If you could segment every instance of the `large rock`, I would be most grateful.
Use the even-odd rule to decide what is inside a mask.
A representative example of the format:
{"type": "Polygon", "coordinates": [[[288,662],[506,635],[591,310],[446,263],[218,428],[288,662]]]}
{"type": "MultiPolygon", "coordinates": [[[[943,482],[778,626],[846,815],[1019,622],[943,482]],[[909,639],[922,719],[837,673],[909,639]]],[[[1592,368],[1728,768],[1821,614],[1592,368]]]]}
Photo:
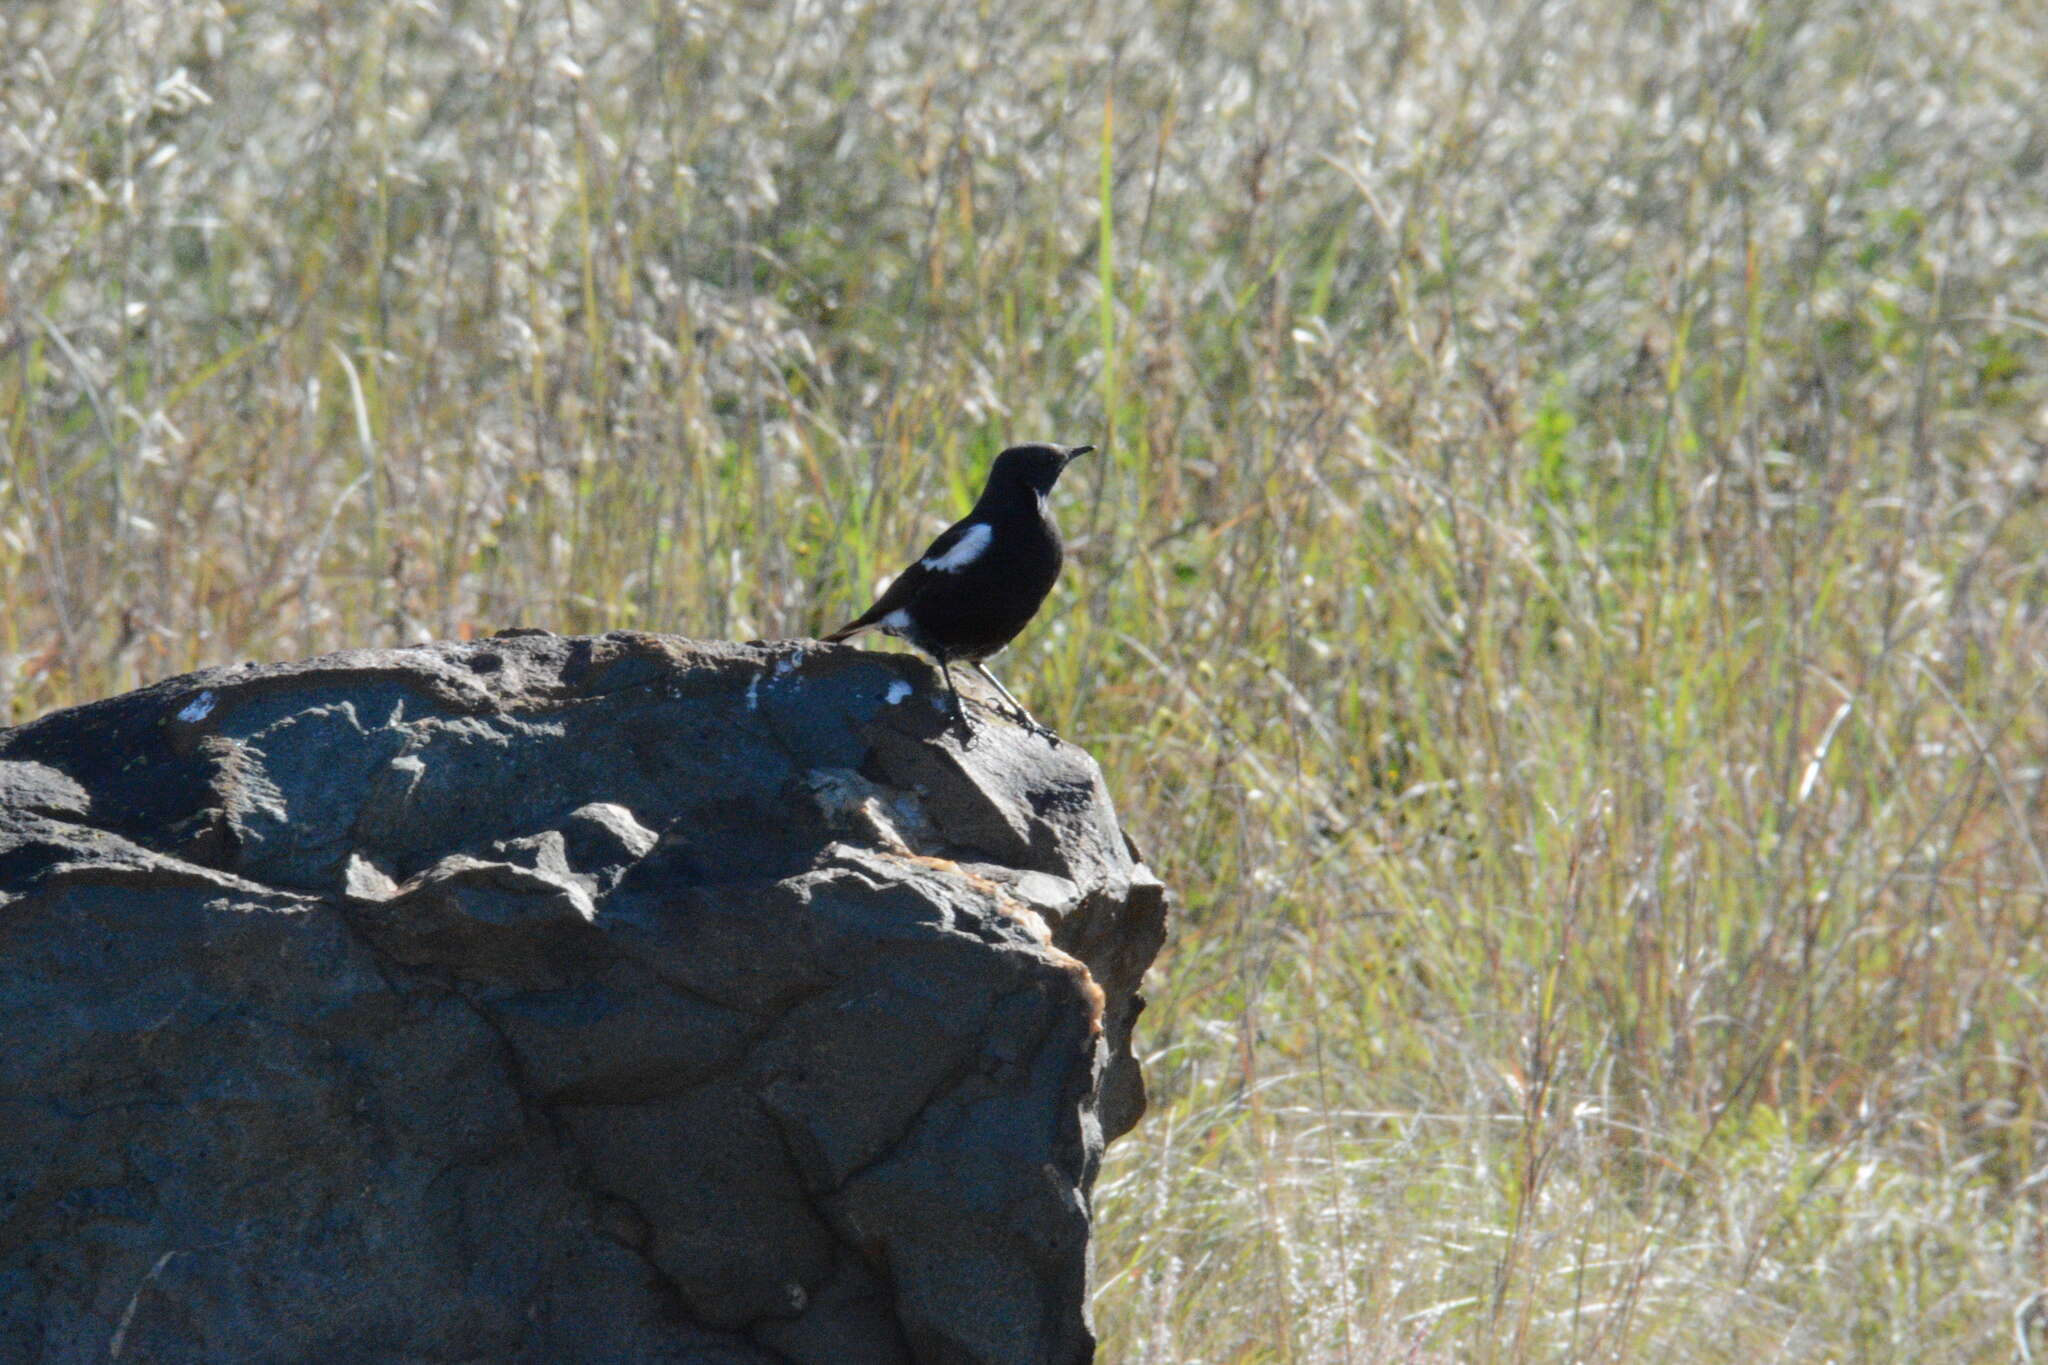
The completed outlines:
{"type": "Polygon", "coordinates": [[[1165,897],[1123,838],[1093,762],[987,715],[969,743],[949,724],[938,674],[915,657],[811,645],[710,646],[633,633],[573,639],[526,631],[486,641],[211,670],[0,732],[0,1356],[6,1362],[1074,1362],[1093,1356],[1083,1301],[1089,1191],[1104,1142],[1135,1123],[1145,1101],[1129,1042],[1140,978],[1162,940],[1165,897]]]}

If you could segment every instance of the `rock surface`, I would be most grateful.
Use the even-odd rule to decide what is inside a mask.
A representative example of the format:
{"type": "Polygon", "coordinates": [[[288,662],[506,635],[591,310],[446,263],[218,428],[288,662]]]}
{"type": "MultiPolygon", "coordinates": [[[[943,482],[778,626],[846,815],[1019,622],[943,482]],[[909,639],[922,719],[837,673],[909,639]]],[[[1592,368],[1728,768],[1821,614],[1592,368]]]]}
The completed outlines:
{"type": "Polygon", "coordinates": [[[0,1361],[14,1362],[983,1362],[1006,1365],[1091,1359],[1084,1293],[1089,1190],[1104,1143],[1135,1123],[1145,1100],[1129,1041],[1141,977],[1164,936],[1165,894],[1124,840],[1093,762],[988,715],[964,746],[936,672],[915,657],[813,645],[706,645],[635,633],[581,639],[518,631],[491,640],[206,671],[0,732],[0,1361]]]}

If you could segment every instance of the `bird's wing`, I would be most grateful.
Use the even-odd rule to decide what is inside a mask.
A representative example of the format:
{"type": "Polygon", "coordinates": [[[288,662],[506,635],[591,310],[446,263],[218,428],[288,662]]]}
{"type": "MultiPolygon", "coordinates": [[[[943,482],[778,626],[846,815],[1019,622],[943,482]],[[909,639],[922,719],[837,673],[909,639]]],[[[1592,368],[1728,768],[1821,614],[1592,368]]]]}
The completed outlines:
{"type": "Polygon", "coordinates": [[[933,572],[948,573],[957,572],[973,562],[986,552],[993,540],[993,527],[986,522],[962,521],[949,528],[929,546],[916,567],[933,572]]]}
{"type": "Polygon", "coordinates": [[[823,638],[826,642],[837,642],[873,627],[892,612],[909,605],[935,576],[958,571],[985,551],[992,536],[992,528],[982,522],[964,520],[950,527],[931,542],[921,557],[903,570],[869,609],[847,625],[823,638]]]}

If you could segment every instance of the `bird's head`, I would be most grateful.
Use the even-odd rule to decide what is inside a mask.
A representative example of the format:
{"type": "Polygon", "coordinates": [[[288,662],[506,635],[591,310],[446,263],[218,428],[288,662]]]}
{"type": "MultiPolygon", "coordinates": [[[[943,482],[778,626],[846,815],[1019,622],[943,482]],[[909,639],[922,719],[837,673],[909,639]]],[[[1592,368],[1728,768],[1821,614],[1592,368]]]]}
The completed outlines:
{"type": "Polygon", "coordinates": [[[988,482],[988,489],[1022,486],[1042,496],[1050,492],[1062,471],[1073,458],[1091,452],[1095,447],[1087,445],[1069,447],[1049,444],[1036,443],[1012,447],[1002,452],[993,465],[988,482]]]}

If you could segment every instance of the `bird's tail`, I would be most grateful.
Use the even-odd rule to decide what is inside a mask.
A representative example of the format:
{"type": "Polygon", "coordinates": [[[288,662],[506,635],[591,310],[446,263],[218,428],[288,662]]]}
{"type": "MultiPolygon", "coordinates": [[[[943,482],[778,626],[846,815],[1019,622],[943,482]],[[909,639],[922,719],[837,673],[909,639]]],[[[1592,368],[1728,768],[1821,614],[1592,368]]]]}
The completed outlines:
{"type": "Polygon", "coordinates": [[[857,620],[834,632],[821,637],[822,641],[828,643],[836,643],[845,641],[872,628],[872,622],[857,620]]]}

